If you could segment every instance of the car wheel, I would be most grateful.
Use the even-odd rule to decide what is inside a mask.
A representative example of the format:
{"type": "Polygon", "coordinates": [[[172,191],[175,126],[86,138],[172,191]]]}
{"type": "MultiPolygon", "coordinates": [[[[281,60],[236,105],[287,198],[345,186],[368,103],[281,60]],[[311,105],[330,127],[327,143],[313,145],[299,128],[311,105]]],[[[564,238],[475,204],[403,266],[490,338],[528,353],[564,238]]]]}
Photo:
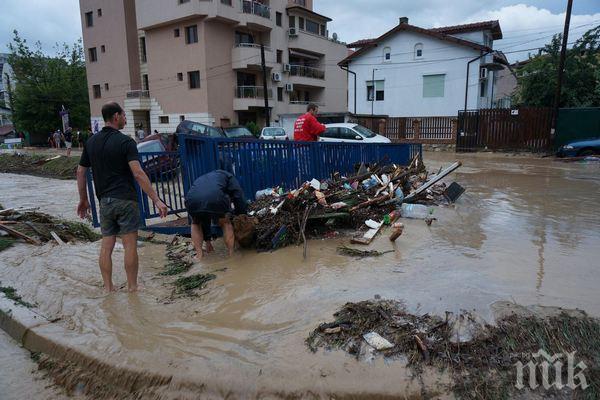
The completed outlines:
{"type": "Polygon", "coordinates": [[[584,149],[578,152],[578,156],[582,157],[591,156],[595,154],[595,153],[593,149],[584,149]]]}

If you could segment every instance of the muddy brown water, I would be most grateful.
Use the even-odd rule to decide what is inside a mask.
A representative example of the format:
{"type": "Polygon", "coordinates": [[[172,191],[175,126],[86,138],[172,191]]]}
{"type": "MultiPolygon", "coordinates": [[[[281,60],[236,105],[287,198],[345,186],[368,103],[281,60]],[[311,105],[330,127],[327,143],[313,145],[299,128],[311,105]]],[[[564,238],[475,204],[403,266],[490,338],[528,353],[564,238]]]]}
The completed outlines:
{"type": "MultiPolygon", "coordinates": [[[[103,295],[96,263],[98,244],[33,247],[21,245],[3,252],[0,261],[0,281],[16,288],[26,301],[38,303],[38,311],[49,318],[63,318],[37,331],[93,357],[116,365],[174,377],[169,388],[162,391],[159,397],[170,398],[186,393],[202,393],[208,397],[240,397],[347,396],[420,395],[421,387],[401,361],[375,360],[359,362],[340,352],[309,353],[303,341],[319,323],[330,321],[334,312],[345,303],[380,296],[404,301],[412,312],[474,311],[489,321],[493,320],[492,304],[499,301],[582,309],[592,315],[600,316],[598,260],[600,256],[600,167],[596,164],[567,164],[550,160],[487,154],[465,155],[427,152],[425,162],[431,170],[460,158],[465,165],[447,181],[456,180],[468,190],[454,206],[435,208],[436,221],[429,227],[421,220],[404,220],[405,232],[393,248],[385,233],[370,248],[396,251],[379,258],[358,260],[336,254],[336,247],[347,242],[343,239],[310,241],[307,261],[302,260],[302,248],[291,247],[272,253],[243,252],[226,259],[222,243],[218,243],[216,252],[189,272],[214,272],[217,276],[197,298],[171,299],[170,279],[156,276],[164,264],[164,246],[147,244],[140,249],[141,278],[146,290],[135,296],[122,291],[108,296],[103,295]]],[[[12,175],[0,175],[0,202],[6,206],[39,205],[45,211],[73,218],[76,195],[75,183],[12,175]]],[[[116,282],[124,283],[121,249],[115,255],[116,282]]],[[[433,376],[425,379],[429,385],[440,378],[433,376]]]]}

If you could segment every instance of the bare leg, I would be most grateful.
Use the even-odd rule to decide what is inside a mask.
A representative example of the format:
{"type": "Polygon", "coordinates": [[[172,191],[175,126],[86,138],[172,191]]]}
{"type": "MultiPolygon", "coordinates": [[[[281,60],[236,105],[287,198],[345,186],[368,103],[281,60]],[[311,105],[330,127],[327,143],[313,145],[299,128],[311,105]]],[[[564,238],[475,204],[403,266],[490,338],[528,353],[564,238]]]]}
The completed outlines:
{"type": "Polygon", "coordinates": [[[137,231],[122,236],[122,240],[125,254],[124,261],[125,269],[127,277],[128,289],[131,292],[136,292],[138,288],[137,280],[139,263],[138,264],[137,241],[138,235],[137,231]]]}
{"type": "Polygon", "coordinates": [[[206,241],[206,253],[210,253],[214,251],[214,249],[213,245],[211,241],[206,241]]]}
{"type": "Polygon", "coordinates": [[[229,252],[229,256],[233,255],[235,244],[235,239],[233,227],[230,220],[227,218],[223,218],[219,220],[219,224],[223,230],[223,234],[224,240],[229,252]]]}
{"type": "Polygon", "coordinates": [[[109,236],[102,238],[101,248],[99,260],[99,265],[104,284],[105,291],[110,292],[114,291],[114,287],[112,281],[112,254],[116,240],[116,236],[109,236]]]}
{"type": "Polygon", "coordinates": [[[202,230],[199,224],[192,224],[191,227],[191,235],[192,241],[194,248],[196,251],[196,259],[202,259],[203,255],[202,244],[204,239],[202,230]]]}

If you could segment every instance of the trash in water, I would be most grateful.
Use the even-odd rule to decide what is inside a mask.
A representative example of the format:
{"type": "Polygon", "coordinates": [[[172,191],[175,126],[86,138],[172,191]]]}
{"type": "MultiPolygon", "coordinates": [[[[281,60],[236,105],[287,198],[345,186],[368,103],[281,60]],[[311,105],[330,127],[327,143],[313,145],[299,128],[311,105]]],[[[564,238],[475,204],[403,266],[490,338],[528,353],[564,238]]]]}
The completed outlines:
{"type": "Polygon", "coordinates": [[[402,204],[401,212],[402,218],[417,219],[424,219],[430,217],[430,210],[427,206],[416,204],[402,204]]]}

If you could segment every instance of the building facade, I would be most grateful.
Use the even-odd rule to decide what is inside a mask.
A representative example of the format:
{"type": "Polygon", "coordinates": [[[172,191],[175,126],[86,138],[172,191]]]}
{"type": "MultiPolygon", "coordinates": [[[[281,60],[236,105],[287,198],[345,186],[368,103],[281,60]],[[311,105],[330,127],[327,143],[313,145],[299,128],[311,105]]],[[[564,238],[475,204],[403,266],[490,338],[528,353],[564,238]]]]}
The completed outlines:
{"type": "Polygon", "coordinates": [[[92,126],[102,126],[101,105],[111,100],[123,103],[128,119],[127,133],[132,135],[140,124],[145,131],[174,132],[181,120],[190,120],[216,126],[243,125],[253,120],[260,126],[265,125],[264,102],[267,95],[272,125],[291,127],[291,120],[304,112],[309,102],[318,103],[323,113],[342,113],[346,111],[347,77],[337,64],[348,54],[345,45],[329,38],[327,26],[330,19],[313,11],[312,0],[136,0],[80,0],[92,120],[92,126]],[[265,95],[261,48],[263,46],[266,69],[267,91],[265,95]]]}
{"type": "Polygon", "coordinates": [[[458,111],[465,108],[465,96],[467,109],[487,108],[492,107],[494,74],[506,60],[502,54],[493,51],[493,40],[501,39],[502,35],[498,21],[491,21],[472,24],[430,29],[426,29],[410,25],[407,18],[401,18],[399,25],[378,38],[362,40],[347,46],[358,49],[339,64],[349,69],[349,112],[360,115],[384,115],[395,117],[455,116],[458,111]],[[356,74],[356,85],[352,74],[356,74]]]}

